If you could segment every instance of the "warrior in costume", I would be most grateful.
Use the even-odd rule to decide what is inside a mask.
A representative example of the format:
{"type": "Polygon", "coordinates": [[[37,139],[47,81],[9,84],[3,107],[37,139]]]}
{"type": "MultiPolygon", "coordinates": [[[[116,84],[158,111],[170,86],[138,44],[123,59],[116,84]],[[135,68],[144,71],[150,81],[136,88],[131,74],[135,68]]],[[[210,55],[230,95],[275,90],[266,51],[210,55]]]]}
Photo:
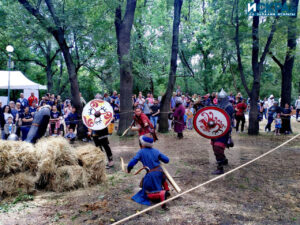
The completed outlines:
{"type": "Polygon", "coordinates": [[[151,122],[148,117],[144,114],[140,108],[136,108],[135,110],[134,119],[133,117],[134,121],[135,127],[131,127],[131,130],[137,130],[140,136],[147,134],[151,134],[155,142],[157,139],[157,138],[153,124],[151,122]]]}
{"type": "MultiPolygon", "coordinates": [[[[142,146],[141,150],[135,155],[129,163],[127,168],[128,174],[139,161],[141,161],[143,165],[143,168],[135,174],[139,173],[139,172],[144,169],[148,172],[142,180],[140,185],[142,189],[136,194],[132,198],[135,202],[146,205],[151,205],[150,201],[158,201],[160,202],[165,200],[169,195],[169,189],[165,174],[160,166],[160,161],[167,163],[169,162],[169,158],[163,154],[159,150],[152,148],[154,142],[153,138],[149,137],[151,135],[144,135],[140,137],[140,142],[142,146]]],[[[163,205],[162,208],[166,208],[166,205],[163,205]]]]}
{"type": "Polygon", "coordinates": [[[26,139],[25,141],[31,143],[36,143],[36,141],[42,137],[46,132],[50,118],[50,114],[51,108],[49,105],[44,105],[46,106],[41,107],[38,112],[35,113],[34,118],[26,139]]]}
{"type": "Polygon", "coordinates": [[[106,126],[104,129],[100,130],[93,130],[93,132],[90,128],[88,131],[88,136],[92,136],[93,139],[96,146],[97,147],[99,147],[103,152],[103,147],[105,151],[107,156],[108,162],[107,166],[106,164],[106,169],[108,169],[114,166],[113,157],[113,155],[110,147],[109,144],[108,135],[109,137],[108,129],[106,126]]]}
{"type": "MultiPolygon", "coordinates": [[[[215,175],[223,174],[224,172],[223,166],[228,164],[228,160],[225,155],[224,152],[226,147],[231,147],[233,146],[228,146],[231,136],[231,127],[229,130],[224,136],[217,138],[211,140],[211,144],[216,158],[217,164],[217,170],[212,173],[215,175]]],[[[234,110],[233,106],[232,105],[229,101],[228,97],[225,91],[222,89],[220,93],[218,95],[218,107],[221,108],[227,112],[231,119],[233,118],[234,110]]]]}

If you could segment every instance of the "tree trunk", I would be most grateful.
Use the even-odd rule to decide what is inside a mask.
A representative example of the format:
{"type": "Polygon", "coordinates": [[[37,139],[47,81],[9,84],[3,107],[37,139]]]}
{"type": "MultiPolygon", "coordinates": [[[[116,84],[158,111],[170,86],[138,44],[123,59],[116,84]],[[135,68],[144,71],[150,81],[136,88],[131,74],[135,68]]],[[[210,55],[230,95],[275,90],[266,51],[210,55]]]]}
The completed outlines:
{"type": "Polygon", "coordinates": [[[47,80],[47,85],[48,93],[53,93],[53,81],[52,76],[53,74],[51,66],[52,65],[48,66],[48,62],[47,64],[46,70],[47,80]]]}
{"type": "MultiPolygon", "coordinates": [[[[296,25],[297,20],[297,16],[293,17],[288,18],[287,42],[287,50],[284,64],[281,71],[282,71],[282,76],[281,97],[281,108],[282,106],[283,108],[286,103],[291,104],[291,100],[292,80],[292,75],[295,57],[295,54],[297,42],[297,23],[296,25]]],[[[298,7],[299,1],[300,0],[291,0],[291,6],[296,7],[298,7]]]]}
{"type": "MultiPolygon", "coordinates": [[[[276,30],[276,26],[278,18],[277,16],[272,25],[271,30],[261,56],[259,60],[259,16],[253,16],[252,33],[252,62],[253,80],[252,89],[250,93],[245,80],[241,58],[240,52],[239,33],[239,25],[238,10],[239,0],[236,0],[236,34],[235,39],[238,59],[238,63],[241,79],[244,87],[250,97],[250,105],[249,122],[248,135],[257,135],[259,132],[258,109],[258,104],[260,88],[260,78],[266,56],[269,51],[270,47],[272,41],[276,30]]],[[[260,4],[260,0],[255,0],[255,4],[260,4]]]]}
{"type": "MultiPolygon", "coordinates": [[[[40,25],[50,33],[51,33],[57,42],[63,54],[69,75],[69,79],[71,86],[72,104],[77,110],[79,116],[81,119],[82,108],[82,104],[80,103],[79,88],[78,80],[77,78],[76,67],[72,59],[71,53],[69,52],[69,48],[67,44],[63,29],[59,19],[55,13],[54,7],[51,0],[44,0],[47,6],[55,25],[48,21],[44,16],[40,14],[39,10],[35,9],[29,2],[28,0],[17,0],[22,4],[26,10],[34,16],[38,20],[40,25]]],[[[84,128],[82,122],[80,122],[78,126],[78,130],[77,135],[79,139],[85,135],[84,128]]]]}
{"type": "Polygon", "coordinates": [[[115,13],[115,24],[117,40],[117,52],[119,61],[120,71],[120,120],[117,134],[120,135],[130,126],[132,119],[132,90],[133,84],[132,69],[132,65],[130,57],[130,47],[131,31],[134,20],[134,16],[136,7],[136,0],[127,0],[126,10],[123,20],[122,15],[121,6],[119,5],[115,13]]]}
{"type": "MultiPolygon", "coordinates": [[[[260,84],[260,74],[259,57],[259,17],[257,16],[253,16],[252,33],[252,61],[253,81],[252,90],[250,96],[250,106],[249,121],[249,125],[248,134],[251,135],[257,135],[259,131],[258,110],[257,103],[259,98],[260,84]]],[[[259,4],[261,0],[256,0],[255,3],[259,4]]]]}
{"type": "Polygon", "coordinates": [[[173,90],[175,85],[176,79],[177,61],[179,41],[179,29],[180,21],[181,9],[183,2],[183,0],[174,0],[174,9],[173,30],[172,46],[171,59],[171,67],[169,75],[169,79],[167,88],[166,92],[163,96],[161,102],[161,113],[159,125],[159,132],[168,132],[168,113],[170,110],[170,102],[173,90]]]}

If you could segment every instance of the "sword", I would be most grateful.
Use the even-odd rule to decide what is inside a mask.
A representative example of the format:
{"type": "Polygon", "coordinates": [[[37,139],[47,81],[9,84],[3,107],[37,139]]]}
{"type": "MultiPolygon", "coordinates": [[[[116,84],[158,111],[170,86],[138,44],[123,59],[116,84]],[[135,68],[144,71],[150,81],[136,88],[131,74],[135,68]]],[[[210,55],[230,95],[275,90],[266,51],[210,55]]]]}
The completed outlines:
{"type": "Polygon", "coordinates": [[[130,125],[123,133],[121,137],[123,137],[126,133],[127,135],[127,133],[133,125],[134,124],[134,120],[133,120],[130,125]]]}

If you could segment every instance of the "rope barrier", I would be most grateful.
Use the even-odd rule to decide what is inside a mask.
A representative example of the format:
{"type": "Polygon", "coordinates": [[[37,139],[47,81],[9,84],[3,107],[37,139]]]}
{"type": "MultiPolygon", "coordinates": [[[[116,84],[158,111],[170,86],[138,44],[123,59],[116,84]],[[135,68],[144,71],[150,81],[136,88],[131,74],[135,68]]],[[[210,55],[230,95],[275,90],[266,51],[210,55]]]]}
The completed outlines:
{"type": "Polygon", "coordinates": [[[214,181],[218,180],[242,168],[258,160],[271,153],[290,142],[300,136],[300,134],[298,134],[280,145],[257,157],[244,164],[241,165],[227,172],[212,179],[198,185],[175,196],[168,199],[155,205],[149,207],[139,212],[125,218],[112,224],[112,225],[116,225],[121,224],[127,221],[145,213],[164,204],[174,200],[182,196],[199,188],[214,181]]]}

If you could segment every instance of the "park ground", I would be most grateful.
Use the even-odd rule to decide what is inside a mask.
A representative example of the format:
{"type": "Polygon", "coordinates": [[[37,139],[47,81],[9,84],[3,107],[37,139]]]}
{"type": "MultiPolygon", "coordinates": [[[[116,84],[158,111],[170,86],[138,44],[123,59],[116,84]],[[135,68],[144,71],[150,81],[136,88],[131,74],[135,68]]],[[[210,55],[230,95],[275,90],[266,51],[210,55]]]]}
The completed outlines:
{"type": "MultiPolygon", "coordinates": [[[[227,176],[183,196],[169,203],[169,211],[164,211],[159,207],[126,223],[127,224],[212,224],[300,224],[300,138],[297,138],[269,155],[227,176]]],[[[109,224],[147,208],[132,201],[131,196],[139,190],[138,185],[144,173],[135,176],[121,172],[119,158],[123,157],[126,164],[138,149],[138,137],[122,138],[113,135],[110,140],[116,163],[115,167],[108,171],[106,183],[92,187],[63,193],[38,192],[33,196],[22,195],[6,200],[0,204],[0,225],[23,224],[109,224]]],[[[182,190],[186,190],[215,177],[211,173],[216,167],[215,161],[209,140],[202,138],[194,131],[185,131],[183,140],[178,140],[173,132],[166,134],[159,134],[159,141],[154,145],[170,158],[170,163],[166,167],[172,175],[182,190]]],[[[228,171],[262,154],[291,138],[295,134],[300,133],[300,124],[293,119],[293,135],[276,136],[272,133],[263,133],[264,122],[262,122],[260,136],[249,136],[245,133],[237,134],[233,131],[233,137],[235,144],[234,148],[225,151],[230,163],[224,170],[228,171]]],[[[177,195],[175,191],[171,190],[172,196],[177,195]]],[[[138,164],[135,169],[140,168],[142,164],[138,164]]]]}

